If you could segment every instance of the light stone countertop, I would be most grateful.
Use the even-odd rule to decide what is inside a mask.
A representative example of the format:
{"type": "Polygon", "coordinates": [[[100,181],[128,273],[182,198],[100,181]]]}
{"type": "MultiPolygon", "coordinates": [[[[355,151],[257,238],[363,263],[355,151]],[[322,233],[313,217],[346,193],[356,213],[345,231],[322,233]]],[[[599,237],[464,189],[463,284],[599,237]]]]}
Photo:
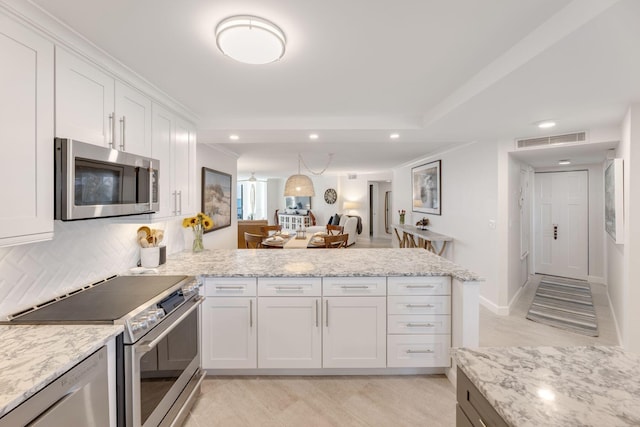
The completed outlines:
{"type": "Polygon", "coordinates": [[[14,408],[53,381],[123,331],[123,326],[101,325],[22,325],[18,326],[0,326],[0,417],[14,408]]]}
{"type": "Polygon", "coordinates": [[[516,427],[539,426],[640,426],[640,355],[623,351],[620,347],[593,346],[589,347],[521,347],[458,349],[452,351],[457,364],[508,424],[516,427]]]}
{"type": "Polygon", "coordinates": [[[480,277],[450,261],[422,249],[377,248],[315,249],[295,250],[269,249],[225,249],[207,250],[197,253],[185,251],[169,256],[167,262],[156,269],[159,274],[173,274],[198,275],[216,277],[316,277],[337,276],[341,277],[376,276],[451,276],[461,281],[483,281],[480,277]]]}

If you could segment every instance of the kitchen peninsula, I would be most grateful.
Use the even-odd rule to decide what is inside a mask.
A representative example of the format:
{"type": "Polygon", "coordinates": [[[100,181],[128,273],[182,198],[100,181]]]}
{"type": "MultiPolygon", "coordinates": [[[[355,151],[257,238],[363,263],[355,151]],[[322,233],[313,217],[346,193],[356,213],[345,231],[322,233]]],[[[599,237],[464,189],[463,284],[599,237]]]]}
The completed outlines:
{"type": "MultiPolygon", "coordinates": [[[[203,293],[208,300],[203,307],[203,367],[207,369],[284,368],[392,368],[435,367],[444,372],[450,368],[449,349],[453,347],[478,345],[478,303],[480,278],[475,274],[447,260],[422,249],[351,249],[347,250],[319,249],[300,251],[272,250],[242,250],[220,249],[194,253],[187,251],[170,256],[166,264],[158,268],[159,274],[182,274],[200,276],[204,283],[203,293]],[[295,324],[309,323],[307,331],[301,331],[298,341],[289,343],[292,347],[304,340],[318,340],[290,353],[318,347],[314,352],[325,352],[298,358],[280,355],[264,356],[265,352],[281,347],[281,342],[261,351],[253,347],[264,344],[265,325],[279,322],[284,327],[295,324]],[[210,349],[207,342],[207,323],[226,322],[226,327],[243,326],[233,336],[244,333],[246,341],[237,347],[243,354],[220,361],[223,357],[206,356],[208,351],[214,352],[213,342],[223,338],[226,331],[213,331],[210,349]],[[328,353],[333,345],[348,345],[354,336],[368,339],[366,357],[337,356],[328,353]],[[338,337],[337,326],[340,321],[346,322],[339,330],[347,330],[357,322],[365,329],[376,323],[376,329],[338,337]],[[220,313],[238,312],[236,321],[210,314],[218,308],[220,313]],[[298,312],[301,318],[285,321],[280,317],[298,312]],[[246,355],[252,353],[258,353],[257,361],[246,355]],[[290,310],[276,311],[286,305],[290,310]],[[361,320],[370,315],[369,321],[361,320]]],[[[273,334],[275,341],[294,332],[278,333],[273,334]]]]}

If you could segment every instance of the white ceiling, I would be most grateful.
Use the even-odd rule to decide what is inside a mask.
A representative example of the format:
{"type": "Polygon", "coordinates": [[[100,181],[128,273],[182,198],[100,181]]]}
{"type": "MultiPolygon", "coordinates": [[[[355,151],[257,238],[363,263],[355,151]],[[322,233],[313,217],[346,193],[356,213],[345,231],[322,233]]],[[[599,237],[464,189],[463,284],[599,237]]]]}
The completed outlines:
{"type": "Polygon", "coordinates": [[[195,112],[199,118],[199,142],[218,145],[239,154],[238,169],[240,180],[255,171],[258,178],[286,176],[296,170],[298,152],[312,169],[322,169],[329,153],[336,153],[327,174],[380,172],[458,143],[502,140],[619,125],[629,103],[640,100],[640,0],[401,0],[328,0],[312,2],[293,0],[177,0],[32,0],[40,6],[195,112]],[[243,65],[223,56],[216,48],[212,30],[221,19],[238,14],[255,14],[279,24],[288,38],[287,51],[281,61],[263,66],[243,65]],[[551,132],[538,130],[534,123],[552,117],[559,125],[551,132]],[[312,142],[307,138],[310,132],[319,133],[319,139],[312,142]],[[390,132],[400,132],[399,140],[390,141],[390,132]],[[240,135],[240,141],[229,141],[231,132],[240,135]]]}

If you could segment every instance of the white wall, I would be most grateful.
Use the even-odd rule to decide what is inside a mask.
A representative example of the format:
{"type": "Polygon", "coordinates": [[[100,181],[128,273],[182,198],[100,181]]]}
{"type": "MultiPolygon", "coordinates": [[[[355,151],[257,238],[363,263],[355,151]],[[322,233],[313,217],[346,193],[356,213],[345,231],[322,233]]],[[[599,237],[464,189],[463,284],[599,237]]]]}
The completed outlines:
{"type": "Polygon", "coordinates": [[[497,218],[498,160],[496,143],[473,143],[416,161],[393,170],[393,223],[398,223],[399,219],[397,211],[401,209],[407,210],[406,222],[411,224],[424,217],[430,218],[431,230],[453,237],[455,241],[447,247],[445,257],[475,272],[487,280],[481,284],[481,295],[484,300],[494,305],[498,305],[497,268],[499,261],[497,254],[497,230],[489,228],[489,221],[497,218]],[[411,168],[438,159],[442,160],[441,168],[442,178],[442,216],[411,212],[411,168]]]}
{"type": "MultiPolygon", "coordinates": [[[[197,161],[198,181],[197,194],[201,194],[201,190],[202,178],[201,180],[202,167],[204,167],[231,174],[232,178],[231,189],[232,193],[231,220],[231,226],[209,232],[204,235],[204,245],[205,249],[237,248],[237,203],[236,199],[237,195],[237,157],[230,153],[210,146],[198,143],[197,146],[197,161]]],[[[187,233],[185,234],[186,246],[190,247],[193,237],[187,233]]]]}
{"type": "Polygon", "coordinates": [[[640,273],[640,220],[640,167],[634,165],[640,162],[640,104],[633,104],[629,109],[624,119],[621,131],[622,135],[620,143],[616,151],[616,157],[623,159],[624,193],[624,236],[622,245],[617,245],[607,236],[605,237],[607,262],[606,274],[609,293],[621,340],[621,345],[630,351],[640,353],[640,330],[637,326],[640,322],[640,288],[637,283],[640,273]]]}

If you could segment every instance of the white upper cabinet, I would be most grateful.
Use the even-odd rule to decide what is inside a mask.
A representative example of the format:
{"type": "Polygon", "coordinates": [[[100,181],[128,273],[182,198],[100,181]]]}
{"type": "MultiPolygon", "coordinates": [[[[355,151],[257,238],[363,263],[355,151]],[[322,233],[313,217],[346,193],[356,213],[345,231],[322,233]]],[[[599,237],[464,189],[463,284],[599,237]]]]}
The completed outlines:
{"type": "Polygon", "coordinates": [[[146,156],[151,156],[152,127],[151,123],[152,111],[152,104],[149,98],[138,91],[116,80],[115,85],[115,113],[116,117],[115,148],[121,151],[125,151],[146,156]]]}
{"type": "Polygon", "coordinates": [[[182,216],[190,215],[198,210],[196,188],[196,138],[194,126],[178,117],[173,113],[159,105],[154,103],[152,109],[153,113],[152,118],[153,130],[152,157],[160,161],[160,209],[156,217],[182,216]]]}
{"type": "Polygon", "coordinates": [[[70,138],[97,145],[108,147],[112,147],[114,142],[115,121],[114,110],[115,79],[94,66],[61,48],[56,47],[56,136],[63,138],[70,138]]]}
{"type": "Polygon", "coordinates": [[[92,64],[57,46],[56,54],[56,137],[69,138],[146,156],[151,156],[151,100],[142,93],[121,82],[92,64]]]}
{"type": "Polygon", "coordinates": [[[4,246],[51,239],[53,235],[53,197],[54,85],[54,49],[53,44],[33,31],[0,14],[0,101],[0,115],[2,122],[0,129],[0,183],[0,234],[0,246],[4,246]]]}

